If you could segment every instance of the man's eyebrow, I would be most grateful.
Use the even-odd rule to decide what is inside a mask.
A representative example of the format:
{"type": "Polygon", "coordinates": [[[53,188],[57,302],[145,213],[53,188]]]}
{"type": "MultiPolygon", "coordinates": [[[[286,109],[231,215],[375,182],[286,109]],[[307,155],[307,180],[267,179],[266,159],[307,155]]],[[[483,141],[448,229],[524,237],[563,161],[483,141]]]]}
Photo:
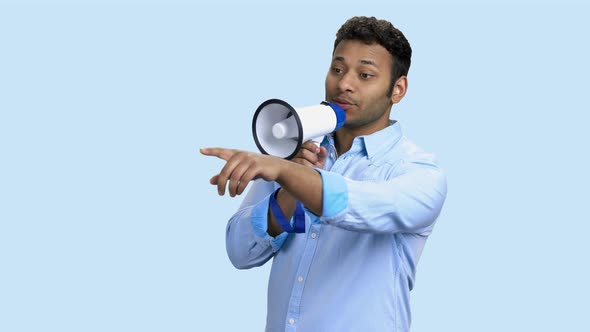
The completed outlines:
{"type": "MultiPolygon", "coordinates": [[[[374,61],[366,59],[361,59],[359,62],[360,64],[365,65],[373,66],[377,68],[379,68],[379,67],[374,61]]],[[[333,58],[333,62],[345,62],[345,61],[344,57],[340,56],[336,56],[333,58]]]]}
{"type": "Polygon", "coordinates": [[[360,60],[360,63],[364,65],[368,65],[373,66],[377,68],[379,68],[379,67],[374,61],[370,60],[367,60],[364,59],[360,60]]]}

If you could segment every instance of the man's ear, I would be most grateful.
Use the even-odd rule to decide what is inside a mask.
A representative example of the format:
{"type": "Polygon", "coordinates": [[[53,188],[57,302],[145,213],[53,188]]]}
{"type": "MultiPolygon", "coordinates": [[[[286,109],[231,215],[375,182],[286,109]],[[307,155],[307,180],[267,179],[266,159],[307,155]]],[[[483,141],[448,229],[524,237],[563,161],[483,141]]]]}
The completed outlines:
{"type": "Polygon", "coordinates": [[[406,76],[402,76],[397,79],[397,80],[394,85],[392,92],[391,99],[392,104],[394,104],[399,103],[406,93],[408,85],[408,81],[406,76]]]}

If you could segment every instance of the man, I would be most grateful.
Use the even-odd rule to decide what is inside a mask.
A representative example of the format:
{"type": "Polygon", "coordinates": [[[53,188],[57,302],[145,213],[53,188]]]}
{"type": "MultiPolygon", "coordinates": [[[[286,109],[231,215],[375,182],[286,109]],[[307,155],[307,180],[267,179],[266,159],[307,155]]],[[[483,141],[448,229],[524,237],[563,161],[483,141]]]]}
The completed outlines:
{"type": "Polygon", "coordinates": [[[242,194],[248,183],[255,179],[241,206],[228,223],[226,241],[228,256],[236,268],[245,269],[261,265],[273,258],[268,290],[267,331],[408,331],[410,326],[409,292],[413,288],[417,262],[446,197],[446,179],[431,155],[424,152],[402,134],[399,123],[389,119],[392,106],[402,100],[408,87],[407,74],[410,66],[411,48],[404,35],[389,22],[371,17],[352,17],[337,32],[330,68],[326,76],[325,91],[326,100],[340,105],[346,112],[345,126],[325,138],[320,148],[308,141],[291,161],[260,154],[221,148],[202,148],[202,154],[225,159],[225,166],[210,181],[222,196],[227,189],[231,197],[242,194]],[[304,206],[305,233],[294,233],[291,228],[300,216],[300,206],[304,206]]]}

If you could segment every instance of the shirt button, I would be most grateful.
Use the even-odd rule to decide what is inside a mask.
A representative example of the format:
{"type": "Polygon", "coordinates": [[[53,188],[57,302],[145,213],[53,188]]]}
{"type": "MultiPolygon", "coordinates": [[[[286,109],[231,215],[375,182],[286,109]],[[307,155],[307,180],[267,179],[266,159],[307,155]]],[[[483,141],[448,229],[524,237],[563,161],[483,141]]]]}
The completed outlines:
{"type": "Polygon", "coordinates": [[[303,277],[300,276],[297,278],[298,282],[302,282],[303,281],[303,277]]]}
{"type": "Polygon", "coordinates": [[[295,321],[293,320],[295,319],[290,318],[292,319],[288,319],[290,320],[288,321],[290,325],[293,325],[295,321]]]}
{"type": "Polygon", "coordinates": [[[311,236],[314,240],[317,236],[317,234],[315,233],[311,233],[311,236]]]}

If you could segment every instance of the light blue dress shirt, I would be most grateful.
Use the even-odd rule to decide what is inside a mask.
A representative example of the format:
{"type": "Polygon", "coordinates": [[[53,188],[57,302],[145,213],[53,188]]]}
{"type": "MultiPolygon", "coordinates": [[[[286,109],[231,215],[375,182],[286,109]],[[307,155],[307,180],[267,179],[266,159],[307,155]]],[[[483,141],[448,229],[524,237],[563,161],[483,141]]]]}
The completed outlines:
{"type": "Polygon", "coordinates": [[[278,184],[259,180],[254,182],[241,206],[228,223],[226,235],[226,248],[231,261],[238,269],[246,269],[262,265],[273,258],[269,281],[266,331],[355,331],[409,331],[411,319],[409,293],[414,285],[416,267],[423,248],[443,205],[446,195],[446,177],[436,164],[433,155],[424,152],[402,134],[399,123],[392,121],[389,127],[370,135],[355,138],[350,150],[340,156],[336,155],[332,137],[328,136],[322,144],[328,149],[328,159],[323,171],[318,169],[323,181],[323,216],[317,216],[306,210],[306,233],[282,233],[273,238],[266,233],[269,199],[278,184]]]}

